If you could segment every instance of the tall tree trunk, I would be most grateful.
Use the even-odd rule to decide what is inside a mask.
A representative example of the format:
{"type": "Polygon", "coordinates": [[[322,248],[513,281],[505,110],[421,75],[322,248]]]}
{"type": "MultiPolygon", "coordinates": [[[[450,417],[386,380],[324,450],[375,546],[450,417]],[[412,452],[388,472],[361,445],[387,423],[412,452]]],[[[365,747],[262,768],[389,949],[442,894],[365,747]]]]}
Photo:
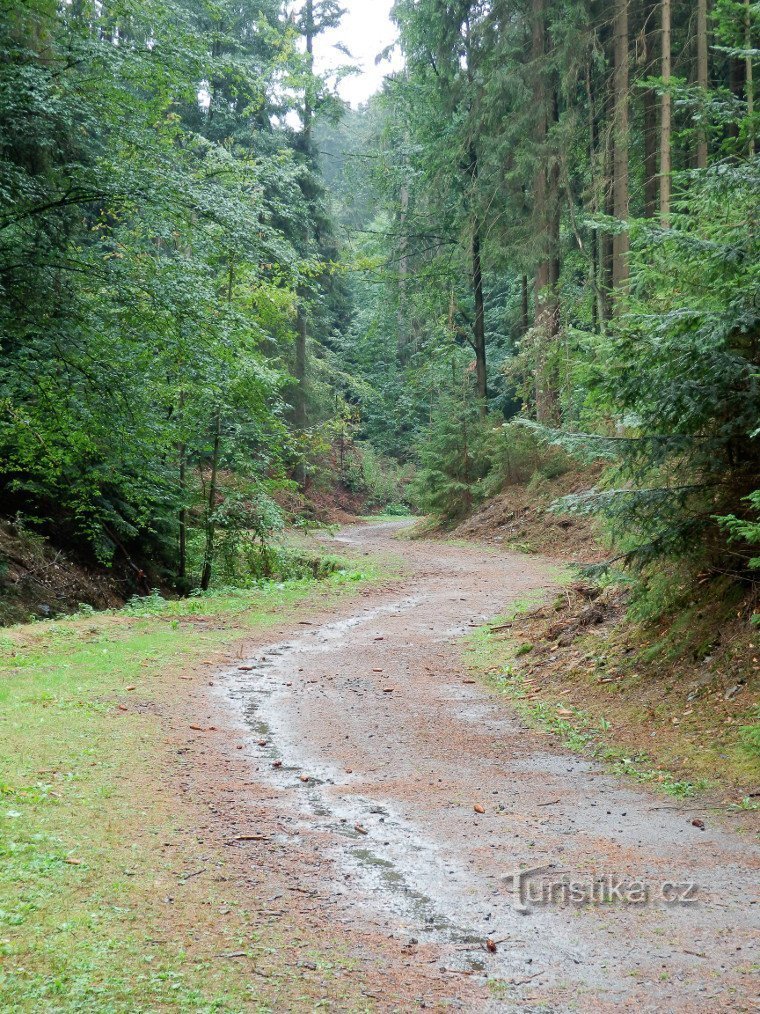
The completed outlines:
{"type": "MultiPolygon", "coordinates": [[[[655,218],[658,211],[659,182],[658,177],[658,136],[657,95],[654,89],[648,88],[643,91],[642,101],[643,105],[644,159],[644,214],[646,218],[655,218]]],[[[657,45],[657,32],[656,25],[657,3],[647,2],[644,9],[645,19],[644,37],[645,53],[645,75],[649,77],[657,75],[659,68],[655,66],[657,45]]]]}
{"type": "MultiPolygon", "coordinates": [[[[603,321],[610,321],[612,314],[611,298],[613,277],[613,248],[612,235],[606,231],[601,235],[600,270],[600,314],[603,321]]],[[[604,154],[604,212],[609,218],[614,216],[613,193],[612,138],[608,136],[604,154]]]]}
{"type": "Polygon", "coordinates": [[[661,6],[662,30],[662,42],[661,75],[665,88],[662,96],[661,107],[660,156],[660,216],[662,225],[668,227],[670,219],[671,191],[671,174],[672,98],[669,90],[672,70],[671,33],[671,0],[662,0],[661,6]]]}
{"type": "Polygon", "coordinates": [[[652,89],[646,89],[643,94],[644,122],[644,212],[645,218],[653,218],[657,215],[659,186],[658,177],[658,142],[657,99],[656,92],[652,89]]]}
{"type": "MultiPolygon", "coordinates": [[[[586,92],[589,120],[588,124],[589,160],[591,179],[591,213],[597,218],[602,208],[604,187],[604,160],[599,141],[599,114],[591,61],[589,60],[586,67],[586,92]]],[[[591,250],[590,283],[592,294],[592,322],[596,329],[604,319],[604,311],[601,272],[601,237],[598,229],[594,228],[591,231],[591,250]]]]}
{"type": "Polygon", "coordinates": [[[547,171],[547,154],[545,150],[548,134],[550,114],[556,118],[557,105],[556,96],[551,93],[547,83],[546,52],[546,0],[532,0],[532,55],[534,70],[534,93],[536,102],[535,138],[538,155],[538,165],[534,182],[534,212],[543,250],[535,272],[534,318],[539,346],[536,365],[536,417],[541,422],[553,422],[556,416],[556,391],[549,365],[550,351],[557,336],[559,319],[556,288],[559,272],[559,220],[557,190],[558,176],[556,165],[547,171]]]}
{"type": "Polygon", "coordinates": [[[529,283],[527,275],[521,275],[521,307],[520,330],[520,335],[524,336],[529,329],[530,325],[529,310],[529,283]]]}
{"type": "Polygon", "coordinates": [[[315,30],[313,0],[306,0],[304,9],[305,17],[305,37],[307,60],[307,77],[304,95],[304,105],[303,132],[302,137],[304,150],[308,158],[311,159],[314,105],[314,79],[313,74],[314,58],[314,38],[315,30]]]}
{"type": "MultiPolygon", "coordinates": [[[[705,101],[709,83],[708,44],[708,0],[697,0],[697,84],[705,101]]],[[[702,169],[706,168],[708,164],[708,139],[706,130],[703,125],[699,127],[697,139],[696,160],[697,168],[702,169]]],[[[700,110],[701,116],[705,115],[704,110],[700,110]]]]}
{"type": "MultiPolygon", "coordinates": [[[[186,480],[187,458],[187,448],[185,440],[181,439],[178,445],[179,483],[181,502],[179,517],[178,577],[183,583],[187,575],[187,513],[186,496],[187,484],[186,480]]],[[[180,425],[184,425],[184,415],[185,393],[181,391],[179,397],[180,419],[180,425]]]]}
{"type": "Polygon", "coordinates": [[[487,374],[485,310],[481,251],[481,225],[477,208],[479,168],[478,153],[474,143],[470,143],[468,171],[472,189],[472,218],[471,259],[471,280],[475,311],[472,343],[476,359],[476,380],[480,414],[484,419],[487,413],[487,374]]]}
{"type": "MultiPolygon", "coordinates": [[[[468,172],[470,177],[471,199],[472,233],[471,245],[472,285],[475,313],[473,329],[473,346],[476,358],[476,382],[480,416],[485,419],[488,409],[485,308],[481,252],[481,226],[479,204],[479,155],[476,144],[477,133],[470,138],[468,149],[468,172]]],[[[470,89],[474,88],[475,79],[471,46],[471,24],[468,16],[465,20],[466,60],[467,78],[470,89]]]]}
{"type": "MultiPolygon", "coordinates": [[[[216,525],[214,520],[218,483],[218,475],[221,445],[221,406],[217,405],[214,415],[214,438],[213,445],[206,518],[206,534],[203,565],[201,577],[201,590],[208,590],[211,581],[215,551],[215,539],[216,525]]],[[[235,277],[235,265],[234,256],[232,252],[229,259],[228,276],[226,291],[226,299],[228,307],[232,306],[235,277]]]]}
{"type": "Polygon", "coordinates": [[[405,181],[402,185],[400,195],[399,278],[398,297],[397,334],[397,351],[399,362],[403,363],[409,343],[408,322],[408,302],[409,244],[407,232],[407,225],[410,197],[409,184],[405,181]]]}
{"type": "MultiPolygon", "coordinates": [[[[613,210],[615,218],[621,222],[627,222],[629,214],[629,33],[628,0],[615,0],[614,25],[614,102],[613,125],[613,210]]],[[[627,231],[617,232],[613,235],[612,285],[615,291],[625,285],[629,277],[628,253],[629,249],[629,236],[627,231]]]]}
{"type": "MultiPolygon", "coordinates": [[[[296,384],[294,393],[293,420],[295,430],[298,435],[303,436],[307,427],[308,344],[308,288],[300,285],[297,291],[297,314],[294,377],[296,384]]],[[[304,93],[304,104],[302,144],[307,163],[311,168],[314,106],[313,91],[313,48],[315,30],[313,0],[306,0],[304,9],[305,19],[305,35],[307,59],[307,78],[304,93]]],[[[304,460],[300,458],[294,470],[294,479],[302,490],[306,487],[306,469],[304,460]]],[[[305,237],[307,246],[309,239],[308,222],[305,237]]]]}
{"type": "Polygon", "coordinates": [[[221,410],[217,407],[214,418],[214,442],[213,446],[211,472],[207,502],[206,533],[203,567],[200,586],[203,591],[208,590],[211,581],[214,555],[215,532],[216,528],[214,520],[218,478],[218,471],[221,442],[221,410]]]}
{"type": "Polygon", "coordinates": [[[472,279],[475,309],[475,316],[473,332],[476,363],[477,393],[481,418],[485,418],[487,414],[487,377],[485,313],[481,256],[481,246],[480,225],[477,217],[473,227],[472,246],[472,279]]]}
{"type": "MultiPolygon", "coordinates": [[[[753,62],[752,55],[747,55],[745,62],[745,92],[749,125],[748,132],[748,152],[750,157],[754,157],[755,149],[755,142],[753,118],[754,114],[754,95],[753,62]]],[[[744,0],[745,8],[745,49],[749,52],[752,48],[752,20],[750,0],[744,0]]]]}

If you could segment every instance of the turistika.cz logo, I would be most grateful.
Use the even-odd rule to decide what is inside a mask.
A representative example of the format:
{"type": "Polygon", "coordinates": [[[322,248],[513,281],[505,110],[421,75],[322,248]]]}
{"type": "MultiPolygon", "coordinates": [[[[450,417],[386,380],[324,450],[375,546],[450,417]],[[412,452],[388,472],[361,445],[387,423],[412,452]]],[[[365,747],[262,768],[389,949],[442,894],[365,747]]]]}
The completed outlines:
{"type": "Polygon", "coordinates": [[[652,882],[646,879],[608,873],[596,874],[585,877],[574,877],[567,871],[558,870],[550,865],[516,870],[504,878],[510,889],[513,907],[519,912],[527,915],[533,907],[556,906],[598,906],[619,904],[623,905],[644,906],[649,904],[680,905],[694,904],[697,900],[698,886],[692,881],[667,880],[652,882]]]}

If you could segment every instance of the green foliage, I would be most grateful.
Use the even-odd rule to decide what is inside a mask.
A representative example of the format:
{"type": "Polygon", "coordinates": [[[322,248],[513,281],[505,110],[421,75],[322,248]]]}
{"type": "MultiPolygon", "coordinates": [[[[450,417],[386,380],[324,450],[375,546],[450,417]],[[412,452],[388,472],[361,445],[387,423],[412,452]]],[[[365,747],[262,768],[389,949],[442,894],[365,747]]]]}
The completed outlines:
{"type": "MultiPolygon", "coordinates": [[[[716,519],[728,533],[730,540],[745,543],[751,546],[760,546],[760,521],[734,515],[730,515],[716,519]]],[[[746,498],[746,502],[752,506],[754,514],[760,514],[760,491],[755,491],[746,498]]],[[[754,557],[749,560],[749,566],[754,569],[760,569],[760,557],[754,557]]]]}
{"type": "Polygon", "coordinates": [[[391,514],[394,507],[408,514],[409,487],[413,470],[408,466],[401,465],[394,459],[385,457],[377,452],[369,442],[362,442],[357,445],[344,475],[344,480],[348,488],[361,494],[370,510],[382,508],[383,513],[391,514]]]}
{"type": "Polygon", "coordinates": [[[492,464],[492,449],[490,445],[490,424],[479,416],[478,408],[466,390],[462,395],[442,398],[419,445],[420,468],[412,485],[413,496],[422,510],[449,522],[465,516],[484,495],[483,482],[492,464]]]}
{"type": "Polygon", "coordinates": [[[688,197],[676,207],[669,230],[638,226],[632,232],[632,290],[613,326],[595,341],[594,362],[582,368],[588,417],[615,421],[599,434],[554,433],[552,439],[571,450],[580,448],[615,460],[602,485],[591,493],[566,499],[563,507],[582,513],[599,513],[606,517],[627,558],[641,564],[661,556],[704,550],[720,553],[725,544],[714,516],[735,506],[753,490],[760,465],[756,426],[760,413],[760,384],[758,380],[758,306],[760,234],[756,215],[760,160],[739,164],[720,163],[692,179],[688,197]]]}
{"type": "MultiPolygon", "coordinates": [[[[316,177],[289,129],[277,125],[289,110],[281,92],[285,81],[294,97],[308,90],[319,108],[329,106],[330,93],[298,51],[292,26],[277,0],[222,1],[211,10],[190,0],[139,0],[134,4],[24,4],[3,19],[0,35],[0,337],[4,366],[0,384],[0,490],[9,514],[18,509],[41,522],[41,531],[86,557],[118,568],[132,584],[174,581],[184,589],[198,581],[203,564],[179,548],[204,541],[213,556],[217,534],[225,575],[235,558],[266,574],[267,542],[282,523],[270,498],[301,451],[288,434],[289,370],[297,288],[308,289],[314,319],[329,330],[339,310],[333,273],[324,266],[333,255],[316,177]]],[[[336,4],[324,1],[314,8],[319,27],[334,27],[341,14],[336,4]]]]}

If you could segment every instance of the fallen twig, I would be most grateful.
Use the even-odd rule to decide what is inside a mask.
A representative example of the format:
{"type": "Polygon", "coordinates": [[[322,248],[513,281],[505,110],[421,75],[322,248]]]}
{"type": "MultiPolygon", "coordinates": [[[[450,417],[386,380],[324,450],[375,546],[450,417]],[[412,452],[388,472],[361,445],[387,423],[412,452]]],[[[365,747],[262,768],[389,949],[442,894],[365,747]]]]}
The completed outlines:
{"type": "Polygon", "coordinates": [[[200,875],[206,871],[206,867],[192,873],[186,874],[178,874],[182,881],[184,882],[199,875],[200,875]]]}
{"type": "Polygon", "coordinates": [[[511,985],[515,985],[517,986],[525,984],[531,981],[544,973],[538,972],[524,979],[520,980],[511,979],[509,981],[511,985]]]}

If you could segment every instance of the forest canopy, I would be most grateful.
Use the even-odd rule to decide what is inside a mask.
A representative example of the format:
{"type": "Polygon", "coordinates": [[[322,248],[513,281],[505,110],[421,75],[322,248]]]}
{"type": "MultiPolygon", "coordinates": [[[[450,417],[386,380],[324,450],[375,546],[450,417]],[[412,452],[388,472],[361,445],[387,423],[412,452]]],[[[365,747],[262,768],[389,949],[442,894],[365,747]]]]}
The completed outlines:
{"type": "Polygon", "coordinates": [[[749,0],[397,0],[392,11],[405,64],[366,105],[352,110],[336,96],[335,84],[351,67],[315,74],[314,51],[343,14],[335,0],[286,5],[274,0],[106,0],[4,0],[0,45],[0,490],[3,516],[130,575],[135,586],[208,587],[227,552],[265,546],[285,522],[318,516],[319,491],[337,485],[370,506],[415,507],[447,519],[462,516],[507,481],[507,465],[528,441],[558,444],[575,456],[607,463],[600,485],[560,506],[605,517],[618,554],[635,563],[691,553],[746,580],[757,552],[760,408],[758,320],[758,115],[754,100],[760,5],[749,0]]]}

